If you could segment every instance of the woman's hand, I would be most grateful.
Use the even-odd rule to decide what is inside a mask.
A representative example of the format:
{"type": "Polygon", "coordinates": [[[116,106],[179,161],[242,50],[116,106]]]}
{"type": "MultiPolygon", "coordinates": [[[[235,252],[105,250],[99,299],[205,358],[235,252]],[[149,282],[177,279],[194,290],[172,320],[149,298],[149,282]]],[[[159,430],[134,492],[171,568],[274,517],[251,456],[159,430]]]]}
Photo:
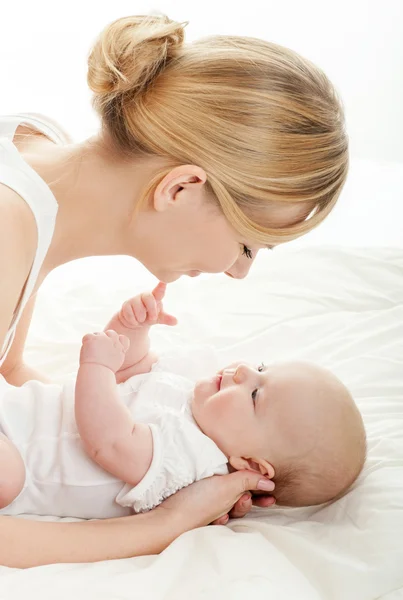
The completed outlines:
{"type": "MultiPolygon", "coordinates": [[[[261,508],[266,508],[274,505],[276,502],[275,498],[267,492],[254,491],[253,493],[247,492],[240,497],[233,507],[229,514],[230,518],[242,518],[250,511],[253,505],[257,506],[261,508]]],[[[228,518],[225,519],[225,523],[221,521],[226,517],[222,517],[219,521],[214,523],[215,524],[225,524],[228,521],[228,518]]],[[[274,490],[274,482],[273,485],[274,490]]]]}
{"type": "MultiPolygon", "coordinates": [[[[274,490],[274,482],[253,471],[244,470],[232,473],[228,475],[210,477],[197,482],[181,490],[163,502],[159,508],[168,511],[171,518],[178,523],[178,529],[183,530],[191,529],[212,523],[217,524],[225,524],[229,519],[228,513],[232,510],[231,516],[238,517],[244,516],[251,509],[250,491],[262,492],[267,494],[274,490]],[[243,499],[246,494],[247,500],[245,508],[243,499]]],[[[269,506],[275,503],[274,498],[266,497],[260,506],[269,506]]]]}

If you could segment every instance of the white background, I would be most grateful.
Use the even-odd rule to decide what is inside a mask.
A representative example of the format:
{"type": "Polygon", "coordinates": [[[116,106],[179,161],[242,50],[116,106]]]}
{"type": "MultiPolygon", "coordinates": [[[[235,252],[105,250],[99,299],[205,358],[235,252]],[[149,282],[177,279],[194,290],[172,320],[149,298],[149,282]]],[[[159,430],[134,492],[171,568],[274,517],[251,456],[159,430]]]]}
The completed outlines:
{"type": "Polygon", "coordinates": [[[189,22],[187,29],[187,41],[211,34],[233,34],[261,37],[293,48],[322,67],[335,84],[344,102],[351,148],[352,164],[349,179],[337,208],[323,226],[296,243],[302,245],[329,243],[348,245],[401,245],[403,237],[403,2],[399,0],[340,0],[336,3],[319,0],[252,0],[239,4],[229,0],[196,2],[188,0],[157,0],[146,2],[121,0],[102,2],[87,1],[63,3],[45,0],[8,2],[1,0],[0,25],[0,60],[2,79],[0,102],[0,114],[22,111],[42,112],[60,121],[78,141],[97,131],[98,123],[90,104],[90,95],[86,83],[86,58],[92,42],[107,23],[121,16],[156,11],[164,12],[172,18],[189,22]]]}
{"type": "MultiPolygon", "coordinates": [[[[247,281],[235,281],[223,276],[179,280],[168,291],[166,308],[180,318],[177,329],[155,328],[156,351],[177,341],[212,341],[227,359],[265,360],[304,357],[332,368],[351,387],[365,415],[371,450],[366,476],[346,502],[292,516],[278,512],[232,524],[238,535],[233,537],[229,528],[204,528],[182,537],[163,556],[105,563],[2,572],[0,596],[9,598],[44,597],[95,598],[105,597],[200,598],[234,598],[253,594],[254,598],[290,598],[297,589],[300,598],[340,598],[350,600],[402,598],[401,540],[402,514],[401,374],[402,370],[402,269],[401,250],[307,248],[288,253],[287,247],[260,257],[247,281]]],[[[294,245],[335,244],[345,246],[403,246],[403,0],[316,0],[248,0],[238,6],[237,0],[156,0],[152,3],[118,0],[67,2],[0,0],[0,56],[1,76],[0,114],[36,110],[57,119],[80,141],[98,129],[86,85],[86,57],[92,40],[107,22],[124,15],[158,9],[177,19],[189,21],[187,40],[217,32],[259,36],[291,47],[320,65],[334,81],[344,101],[353,160],[348,181],[336,209],[323,225],[294,245]]],[[[153,278],[131,260],[120,258],[89,259],[57,269],[41,289],[28,340],[27,361],[54,379],[76,370],[81,334],[101,328],[126,297],[150,286],[153,278]]]]}

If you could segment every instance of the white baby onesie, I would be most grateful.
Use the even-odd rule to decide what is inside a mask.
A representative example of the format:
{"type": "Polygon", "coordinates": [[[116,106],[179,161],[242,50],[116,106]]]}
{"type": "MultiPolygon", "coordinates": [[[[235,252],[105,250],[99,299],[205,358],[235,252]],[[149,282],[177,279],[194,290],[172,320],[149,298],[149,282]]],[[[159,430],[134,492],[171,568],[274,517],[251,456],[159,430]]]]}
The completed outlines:
{"type": "Polygon", "coordinates": [[[13,441],[22,455],[26,466],[26,480],[24,489],[11,505],[0,511],[0,514],[16,515],[26,513],[41,515],[66,516],[81,518],[106,518],[147,511],[181,488],[210,475],[227,473],[227,459],[212,440],[204,435],[193,420],[189,404],[195,382],[187,378],[164,370],[167,361],[156,364],[150,373],[135,376],[118,386],[119,394],[136,421],[149,424],[153,438],[153,457],[150,469],[136,487],[125,484],[102,469],[86,455],[77,430],[74,417],[74,381],[62,386],[31,381],[20,388],[9,386],[0,375],[0,431],[13,441]]]}

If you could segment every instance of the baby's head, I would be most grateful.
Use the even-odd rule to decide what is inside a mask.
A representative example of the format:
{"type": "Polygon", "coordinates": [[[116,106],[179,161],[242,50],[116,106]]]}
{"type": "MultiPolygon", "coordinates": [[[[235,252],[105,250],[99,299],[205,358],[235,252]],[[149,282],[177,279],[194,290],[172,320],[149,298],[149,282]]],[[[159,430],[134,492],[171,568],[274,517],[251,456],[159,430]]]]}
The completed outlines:
{"type": "Polygon", "coordinates": [[[293,506],[316,505],[333,499],[344,493],[355,480],[361,471],[366,455],[366,436],[361,416],[347,388],[329,371],[313,364],[302,362],[286,362],[256,368],[245,363],[225,368],[213,377],[199,382],[195,386],[192,408],[194,418],[204,433],[211,438],[226,455],[234,469],[253,468],[273,478],[276,485],[274,495],[278,504],[293,506]]]}

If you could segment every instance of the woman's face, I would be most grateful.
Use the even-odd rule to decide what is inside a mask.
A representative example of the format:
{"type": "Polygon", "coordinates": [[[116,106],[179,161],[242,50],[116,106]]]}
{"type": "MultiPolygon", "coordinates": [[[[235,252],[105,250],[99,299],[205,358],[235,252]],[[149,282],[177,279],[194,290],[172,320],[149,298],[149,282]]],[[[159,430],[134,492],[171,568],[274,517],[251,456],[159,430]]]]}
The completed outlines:
{"type": "MultiPolygon", "coordinates": [[[[243,238],[229,223],[221,211],[206,195],[202,170],[195,167],[189,167],[188,173],[173,169],[173,175],[165,186],[163,182],[157,188],[151,205],[139,213],[132,234],[134,242],[133,254],[143,263],[145,267],[161,281],[168,283],[176,280],[183,275],[194,277],[202,273],[223,273],[238,279],[246,277],[258,252],[264,246],[258,246],[243,238]]],[[[284,226],[284,218],[274,215],[272,220],[278,222],[278,226],[284,226]]],[[[301,213],[300,207],[294,208],[293,220],[301,213]]],[[[292,221],[288,210],[288,222],[292,221]]]]}
{"type": "Polygon", "coordinates": [[[145,265],[158,279],[167,283],[174,281],[183,275],[195,277],[202,273],[225,273],[236,278],[246,277],[259,248],[249,248],[232,228],[223,215],[210,207],[206,210],[200,208],[193,218],[175,221],[158,238],[158,242],[155,247],[156,252],[150,249],[145,265]]]}

